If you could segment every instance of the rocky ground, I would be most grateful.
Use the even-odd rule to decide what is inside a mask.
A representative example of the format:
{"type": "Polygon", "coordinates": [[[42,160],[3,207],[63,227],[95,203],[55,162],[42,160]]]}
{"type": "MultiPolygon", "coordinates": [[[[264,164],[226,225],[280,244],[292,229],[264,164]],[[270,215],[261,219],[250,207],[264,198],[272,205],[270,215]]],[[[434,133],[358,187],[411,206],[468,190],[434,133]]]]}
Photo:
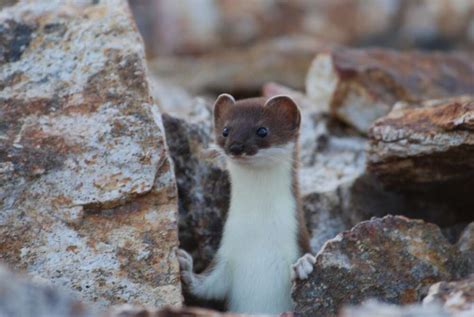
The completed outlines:
{"type": "MultiPolygon", "coordinates": [[[[474,6],[468,1],[375,1],[377,16],[360,1],[313,2],[300,0],[283,5],[265,1],[253,3],[200,1],[202,17],[189,18],[196,8],[192,1],[181,2],[188,10],[176,7],[173,1],[156,1],[158,25],[170,25],[181,37],[157,32],[156,51],[180,54],[146,60],[144,44],[125,0],[77,1],[24,1],[0,11],[0,276],[0,316],[74,316],[143,317],[216,316],[237,317],[205,308],[188,308],[181,304],[204,305],[182,294],[175,249],[180,246],[192,254],[198,271],[207,267],[219,244],[231,189],[224,164],[212,154],[212,103],[217,93],[228,92],[238,97],[288,94],[300,105],[302,116],[299,181],[316,264],[309,279],[295,283],[292,294],[296,310],[283,316],[474,316],[474,58],[470,49],[474,42],[466,30],[474,23],[474,6]],[[411,47],[422,41],[446,39],[445,45],[461,49],[446,53],[343,47],[365,43],[388,44],[379,39],[397,29],[390,41],[396,47],[411,47]],[[293,23],[273,23],[282,17],[293,23]],[[246,12],[246,20],[234,12],[246,12]],[[354,14],[344,14],[347,5],[354,14]],[[191,22],[182,24],[184,14],[191,22]]],[[[135,13],[143,9],[138,2],[131,5],[135,13]]]]}

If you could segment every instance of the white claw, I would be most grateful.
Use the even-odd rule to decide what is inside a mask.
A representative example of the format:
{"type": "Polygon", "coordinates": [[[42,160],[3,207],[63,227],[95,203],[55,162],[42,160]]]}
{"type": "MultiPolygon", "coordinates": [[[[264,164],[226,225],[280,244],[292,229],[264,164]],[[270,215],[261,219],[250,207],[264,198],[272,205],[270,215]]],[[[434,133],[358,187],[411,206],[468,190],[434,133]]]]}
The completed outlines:
{"type": "Polygon", "coordinates": [[[183,283],[189,286],[191,286],[193,282],[195,277],[193,271],[193,260],[190,254],[186,252],[186,251],[182,249],[178,249],[176,253],[181,273],[181,279],[183,283]]]}
{"type": "Polygon", "coordinates": [[[291,276],[292,280],[299,279],[303,280],[308,278],[308,277],[311,273],[313,270],[314,265],[316,262],[316,258],[311,254],[307,253],[298,259],[295,264],[292,265],[292,272],[291,276]]]}
{"type": "Polygon", "coordinates": [[[190,254],[186,252],[186,251],[182,249],[178,249],[176,253],[177,253],[177,258],[180,266],[180,270],[183,271],[191,271],[192,273],[193,267],[193,260],[190,254]]]}

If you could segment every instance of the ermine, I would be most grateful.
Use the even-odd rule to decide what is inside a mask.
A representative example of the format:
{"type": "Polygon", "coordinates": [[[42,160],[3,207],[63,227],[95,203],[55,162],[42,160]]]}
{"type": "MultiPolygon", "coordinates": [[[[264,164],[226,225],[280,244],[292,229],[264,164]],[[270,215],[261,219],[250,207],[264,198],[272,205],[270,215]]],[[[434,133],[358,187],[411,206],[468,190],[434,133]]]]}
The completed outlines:
{"type": "Polygon", "coordinates": [[[204,299],[225,300],[229,310],[234,312],[274,314],[293,310],[291,288],[294,278],[305,279],[312,272],[315,259],[310,253],[309,237],[300,203],[297,174],[298,164],[298,140],[301,117],[298,107],[289,96],[276,96],[269,99],[261,98],[254,98],[237,101],[229,94],[221,94],[214,103],[214,127],[215,139],[219,150],[225,156],[231,182],[231,197],[230,206],[220,245],[213,262],[202,274],[193,274],[193,262],[191,257],[184,249],[177,252],[184,287],[195,296],[204,299]]]}

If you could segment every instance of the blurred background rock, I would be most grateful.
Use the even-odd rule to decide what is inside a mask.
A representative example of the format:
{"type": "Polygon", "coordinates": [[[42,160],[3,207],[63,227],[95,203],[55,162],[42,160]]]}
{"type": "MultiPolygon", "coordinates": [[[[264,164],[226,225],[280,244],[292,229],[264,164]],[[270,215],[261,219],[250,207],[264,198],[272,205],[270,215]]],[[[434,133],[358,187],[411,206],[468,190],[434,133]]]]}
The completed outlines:
{"type": "Polygon", "coordinates": [[[146,42],[148,56],[151,58],[160,55],[196,55],[228,49],[237,49],[279,36],[288,35],[307,35],[325,42],[361,47],[373,45],[397,48],[411,48],[448,50],[456,48],[472,49],[474,45],[474,1],[470,0],[298,0],[289,1],[273,0],[249,1],[215,0],[129,0],[140,30],[146,42]]]}

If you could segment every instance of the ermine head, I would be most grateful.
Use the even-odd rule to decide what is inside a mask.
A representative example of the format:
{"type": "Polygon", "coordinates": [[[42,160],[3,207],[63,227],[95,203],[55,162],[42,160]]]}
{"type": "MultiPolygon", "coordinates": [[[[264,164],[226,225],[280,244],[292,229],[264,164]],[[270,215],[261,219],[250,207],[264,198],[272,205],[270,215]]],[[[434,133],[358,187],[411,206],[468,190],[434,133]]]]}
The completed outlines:
{"type": "Polygon", "coordinates": [[[263,165],[292,160],[299,132],[301,118],[299,110],[294,101],[288,96],[276,96],[269,99],[263,98],[253,98],[236,101],[233,97],[227,94],[221,94],[217,99],[214,106],[214,128],[216,142],[218,146],[233,163],[255,165],[263,165]]]}

